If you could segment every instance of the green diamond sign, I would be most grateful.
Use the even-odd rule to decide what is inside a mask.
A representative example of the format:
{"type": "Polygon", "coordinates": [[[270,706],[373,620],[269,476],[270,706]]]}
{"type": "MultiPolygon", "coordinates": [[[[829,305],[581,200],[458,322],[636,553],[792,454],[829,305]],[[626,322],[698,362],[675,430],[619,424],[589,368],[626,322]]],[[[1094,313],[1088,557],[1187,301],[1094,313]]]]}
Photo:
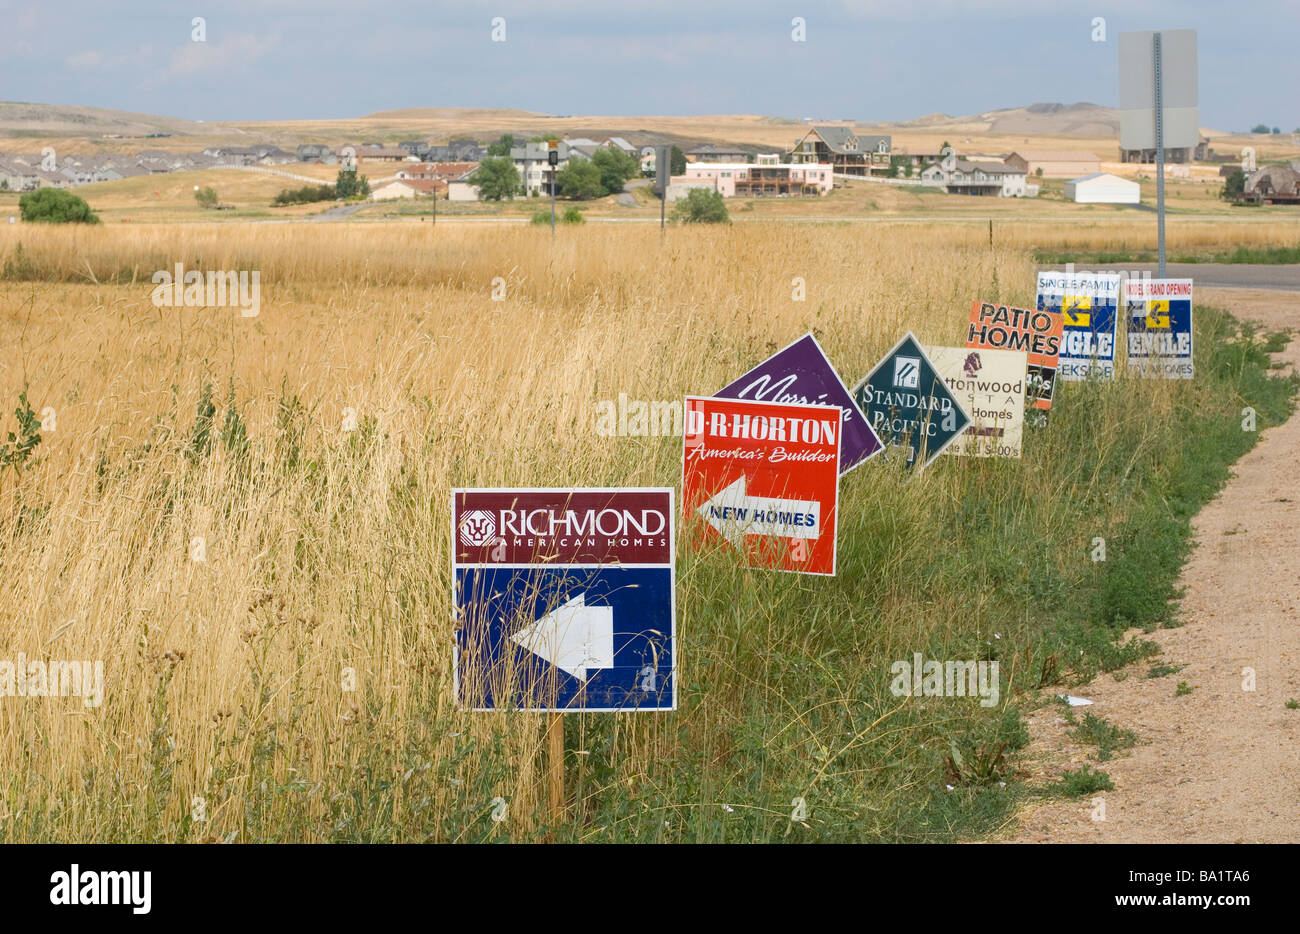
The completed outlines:
{"type": "Polygon", "coordinates": [[[909,466],[922,470],[965,430],[972,420],[947,387],[914,335],[910,331],[853,390],[853,398],[891,456],[901,453],[909,466]]]}

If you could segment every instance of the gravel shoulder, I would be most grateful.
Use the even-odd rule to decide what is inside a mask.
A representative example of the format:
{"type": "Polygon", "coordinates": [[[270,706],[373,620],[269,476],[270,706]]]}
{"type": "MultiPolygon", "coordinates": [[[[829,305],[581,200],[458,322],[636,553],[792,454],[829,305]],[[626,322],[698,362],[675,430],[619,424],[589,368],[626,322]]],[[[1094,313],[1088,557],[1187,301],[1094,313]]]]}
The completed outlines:
{"type": "MultiPolygon", "coordinates": [[[[1182,627],[1153,633],[1164,654],[1129,668],[1123,682],[1106,673],[1087,686],[1070,687],[1070,693],[1093,700],[1093,707],[1076,708],[1076,717],[1090,711],[1139,734],[1139,745],[1100,765],[1114,783],[1114,790],[1076,801],[1053,800],[1026,805],[1005,838],[1018,842],[1220,842],[1300,842],[1300,711],[1285,708],[1288,699],[1300,700],[1300,423],[1300,414],[1270,431],[1239,461],[1227,486],[1193,521],[1196,548],[1183,571],[1182,627]],[[1180,673],[1147,679],[1147,668],[1160,663],[1185,666],[1180,673]],[[1255,690],[1243,689],[1244,668],[1255,672],[1255,690]],[[1179,680],[1193,687],[1192,694],[1174,696],[1179,680]],[[1105,799],[1104,820],[1097,820],[1096,798],[1105,799]]],[[[1056,779],[1064,769],[1078,769],[1097,748],[1077,744],[1067,736],[1062,706],[1051,703],[1028,718],[1032,740],[1026,762],[1032,784],[1056,779]]],[[[1268,330],[1300,330],[1300,294],[1256,289],[1197,288],[1197,301],[1230,309],[1239,317],[1262,322],[1268,330]]],[[[1300,345],[1293,341],[1277,358],[1300,367],[1300,345]]]]}

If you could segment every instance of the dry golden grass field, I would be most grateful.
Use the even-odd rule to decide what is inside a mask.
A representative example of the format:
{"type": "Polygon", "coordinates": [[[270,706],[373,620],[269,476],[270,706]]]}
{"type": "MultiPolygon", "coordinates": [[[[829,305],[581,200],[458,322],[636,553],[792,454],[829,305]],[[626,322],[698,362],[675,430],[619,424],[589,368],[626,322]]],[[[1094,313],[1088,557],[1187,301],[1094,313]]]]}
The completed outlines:
{"type": "MultiPolygon", "coordinates": [[[[1155,226],[1145,217],[1130,224],[1000,225],[994,247],[982,227],[920,223],[883,226],[741,224],[716,228],[593,225],[550,232],[528,227],[390,224],[0,226],[0,435],[19,430],[12,414],[22,392],[43,424],[31,461],[0,472],[0,657],[104,660],[102,704],[64,697],[0,699],[0,841],[595,840],[955,839],[1002,823],[1015,799],[1020,710],[1044,684],[1140,656],[1143,648],[1096,635],[1119,622],[1160,625],[1166,592],[1138,604],[1107,573],[1162,580],[1181,552],[1136,535],[1174,521],[1150,496],[1178,504],[1189,455],[1216,484],[1243,440],[1219,427],[1251,400],[1265,425],[1285,417],[1291,390],[1270,389],[1250,336],[1219,311],[1199,311],[1195,384],[1064,386],[1050,427],[1027,435],[1023,462],[944,459],[915,481],[874,463],[842,481],[841,574],[830,582],[742,570],[725,554],[679,556],[680,711],[567,717],[568,814],[552,822],[542,802],[539,716],[459,713],[452,702],[449,490],[455,486],[677,485],[681,438],[601,438],[593,431],[598,401],[707,395],[810,328],[850,386],[909,328],[926,344],[959,344],[972,298],[1034,302],[1033,250],[1149,248],[1155,226]],[[1000,652],[1007,683],[1000,708],[931,705],[889,694],[888,662],[916,651],[953,659],[1000,652]],[[188,269],[258,270],[262,293],[256,318],[225,308],[154,307],[149,277],[180,262],[188,269]],[[1085,558],[1093,535],[1114,535],[1115,565],[1100,569],[1085,558]],[[490,820],[494,797],[509,801],[509,820],[490,820]],[[792,798],[806,798],[810,817],[791,821],[792,798]],[[806,281],[807,300],[792,300],[793,278],[806,281]],[[1215,449],[1182,451],[1193,435],[1215,449]]],[[[1171,224],[1171,251],[1296,244],[1295,222],[1171,224]]]]}

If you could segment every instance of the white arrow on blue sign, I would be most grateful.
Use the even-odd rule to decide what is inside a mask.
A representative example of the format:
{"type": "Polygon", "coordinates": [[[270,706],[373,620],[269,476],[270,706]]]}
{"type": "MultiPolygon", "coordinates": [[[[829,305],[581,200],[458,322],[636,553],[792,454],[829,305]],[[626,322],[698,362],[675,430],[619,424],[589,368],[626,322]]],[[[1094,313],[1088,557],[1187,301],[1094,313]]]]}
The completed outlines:
{"type": "Polygon", "coordinates": [[[461,707],[478,710],[511,709],[557,712],[589,711],[666,710],[676,709],[673,490],[653,489],[506,489],[453,491],[455,609],[456,613],[456,696],[461,707]]]}

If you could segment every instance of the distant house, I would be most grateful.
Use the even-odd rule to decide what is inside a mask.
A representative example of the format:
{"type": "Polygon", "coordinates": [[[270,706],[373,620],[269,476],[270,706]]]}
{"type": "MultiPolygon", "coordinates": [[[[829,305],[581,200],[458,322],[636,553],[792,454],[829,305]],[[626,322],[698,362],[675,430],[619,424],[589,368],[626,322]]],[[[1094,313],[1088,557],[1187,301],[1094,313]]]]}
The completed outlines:
{"type": "MultiPolygon", "coordinates": [[[[523,190],[526,196],[547,195],[551,193],[551,167],[549,163],[549,145],[543,142],[529,143],[521,147],[511,148],[510,155],[520,175],[523,190]]],[[[571,159],[587,159],[591,155],[573,141],[561,140],[558,144],[558,163],[555,167],[557,172],[565,167],[571,159]]],[[[590,149],[597,151],[602,147],[592,142],[590,149]]]]}
{"type": "Polygon", "coordinates": [[[87,165],[76,163],[65,162],[64,166],[57,171],[68,179],[71,185],[82,185],[89,184],[94,181],[94,169],[87,165]]]}
{"type": "Polygon", "coordinates": [[[477,140],[470,138],[454,138],[448,141],[446,155],[438,159],[432,159],[428,161],[449,161],[480,162],[486,155],[486,149],[478,144],[477,140]]]}
{"type": "Polygon", "coordinates": [[[687,163],[701,162],[710,163],[748,163],[752,157],[754,153],[734,147],[706,143],[685,151],[684,155],[687,163]]]}
{"type": "Polygon", "coordinates": [[[915,153],[899,152],[892,152],[891,157],[891,170],[893,164],[898,163],[902,177],[919,175],[928,166],[941,162],[944,157],[944,153],[936,152],[919,152],[915,153]]]}
{"type": "Polygon", "coordinates": [[[792,164],[813,162],[830,163],[836,174],[855,176],[887,175],[889,170],[892,138],[887,136],[856,134],[851,128],[842,126],[813,126],[798,140],[788,156],[792,164]]]}
{"type": "Polygon", "coordinates": [[[0,188],[11,191],[26,191],[36,189],[40,183],[39,177],[34,169],[29,166],[14,162],[6,161],[0,161],[0,188]]]}
{"type": "Polygon", "coordinates": [[[401,141],[398,146],[417,158],[422,160],[427,154],[430,148],[428,143],[420,141],[401,141]]]}
{"type": "Polygon", "coordinates": [[[32,170],[38,178],[39,187],[67,188],[72,186],[73,182],[66,176],[59,172],[38,168],[32,170]]]}
{"type": "Polygon", "coordinates": [[[476,140],[465,138],[451,139],[447,144],[429,144],[421,159],[426,162],[480,162],[487,154],[486,149],[478,144],[476,140]]]}
{"type": "Polygon", "coordinates": [[[459,177],[448,180],[447,197],[449,201],[455,201],[466,202],[479,200],[479,191],[477,186],[473,184],[472,178],[474,169],[459,177]]]}
{"type": "Polygon", "coordinates": [[[637,157],[638,153],[636,147],[623,138],[618,136],[609,138],[606,142],[606,146],[616,149],[631,157],[637,157]]]}
{"type": "Polygon", "coordinates": [[[322,162],[326,156],[332,156],[332,150],[328,145],[322,144],[301,144],[296,147],[296,156],[298,161],[303,162],[322,162]]]}
{"type": "Polygon", "coordinates": [[[265,165],[279,165],[290,164],[297,161],[296,154],[288,152],[274,145],[265,144],[252,147],[256,164],[265,165]]]}
{"type": "Polygon", "coordinates": [[[1064,197],[1077,203],[1097,203],[1136,204],[1140,203],[1140,185],[1136,182],[1107,173],[1098,172],[1067,181],[1064,187],[1064,197]]]}
{"type": "Polygon", "coordinates": [[[165,161],[152,158],[145,158],[137,161],[136,165],[149,175],[164,174],[171,172],[173,168],[170,162],[165,161]]]}
{"type": "Polygon", "coordinates": [[[1261,167],[1247,176],[1243,190],[1243,200],[1255,203],[1268,204],[1300,204],[1300,173],[1292,166],[1275,166],[1261,167]]]}
{"type": "Polygon", "coordinates": [[[404,165],[396,171],[396,178],[401,179],[446,179],[457,178],[464,175],[475,167],[477,163],[463,162],[456,163],[409,163],[404,165]]]}
{"type": "Polygon", "coordinates": [[[575,155],[589,159],[604,147],[595,141],[587,138],[563,139],[561,142],[565,145],[566,159],[570,156],[575,155]]]}
{"type": "Polygon", "coordinates": [[[696,162],[687,164],[685,174],[671,179],[667,198],[671,201],[683,196],[696,187],[716,191],[724,197],[768,197],[815,196],[828,193],[834,187],[831,165],[807,163],[802,164],[780,163],[776,155],[759,155],[756,163],[728,163],[696,162]]]}
{"type": "Polygon", "coordinates": [[[446,189],[446,182],[440,179],[399,179],[387,183],[372,190],[371,198],[375,201],[406,199],[413,199],[419,197],[435,196],[440,191],[446,189]]]}
{"type": "Polygon", "coordinates": [[[251,147],[227,146],[218,146],[205,149],[203,154],[215,158],[219,164],[226,165],[248,166],[256,164],[259,158],[256,150],[251,147]]]}
{"type": "Polygon", "coordinates": [[[1039,176],[1039,168],[1043,178],[1061,178],[1070,179],[1100,172],[1101,159],[1093,153],[1086,151],[1018,151],[1010,154],[1005,160],[1007,165],[1019,168],[1028,175],[1039,176]]]}
{"type": "MultiPolygon", "coordinates": [[[[138,151],[135,160],[136,164],[146,161],[157,166],[163,166],[162,171],[173,171],[182,166],[184,162],[184,158],[164,150],[150,149],[138,151]]],[[[214,163],[219,160],[214,157],[214,163]]]]}
{"type": "Polygon", "coordinates": [[[398,147],[374,146],[367,144],[358,150],[357,155],[360,161],[394,163],[417,159],[406,150],[398,147]]]}
{"type": "Polygon", "coordinates": [[[1019,167],[1000,162],[978,162],[962,159],[954,159],[948,164],[941,162],[934,163],[922,170],[920,179],[944,188],[948,193],[978,196],[1011,197],[1023,197],[1027,196],[1025,172],[1019,167]]]}

